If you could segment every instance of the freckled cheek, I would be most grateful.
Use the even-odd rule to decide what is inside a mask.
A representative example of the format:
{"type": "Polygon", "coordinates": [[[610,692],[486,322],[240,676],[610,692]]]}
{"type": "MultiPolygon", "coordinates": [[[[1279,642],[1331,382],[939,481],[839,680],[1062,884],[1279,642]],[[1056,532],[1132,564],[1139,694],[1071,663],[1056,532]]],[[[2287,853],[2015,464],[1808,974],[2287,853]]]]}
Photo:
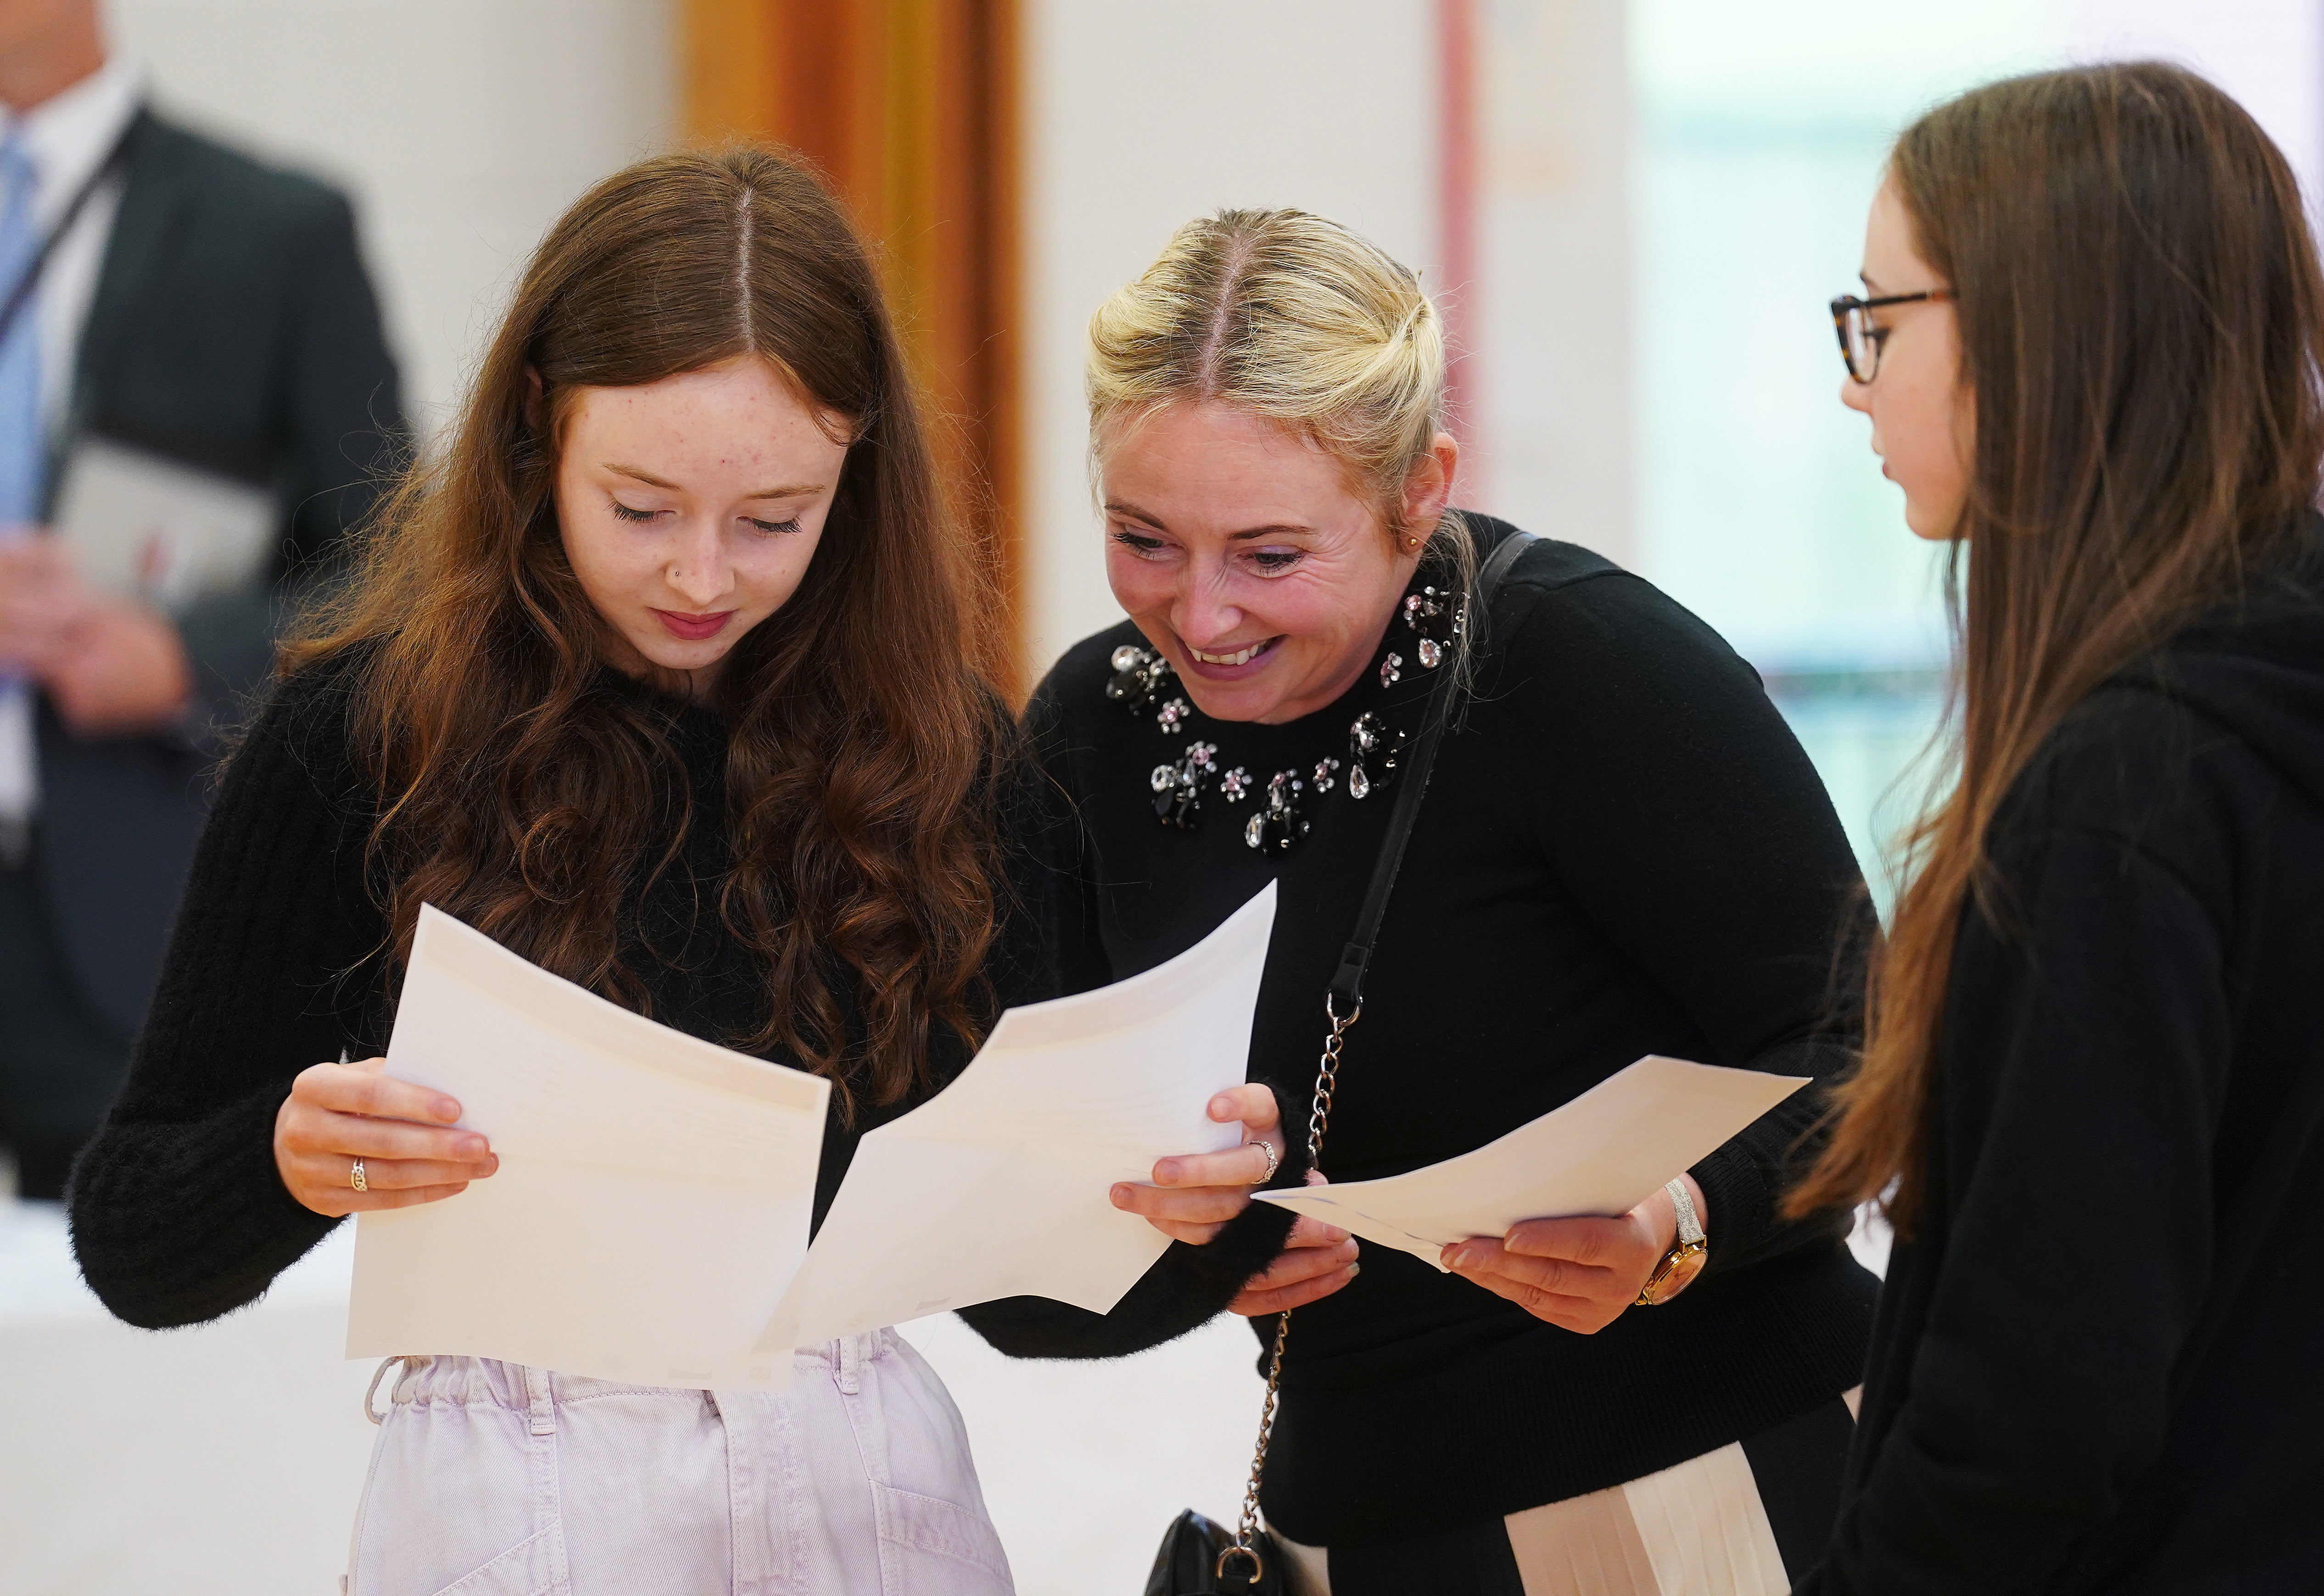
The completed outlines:
{"type": "Polygon", "coordinates": [[[671,572],[681,563],[678,556],[672,551],[649,546],[627,552],[613,566],[627,580],[636,585],[658,588],[664,585],[671,572]]]}
{"type": "Polygon", "coordinates": [[[772,549],[757,558],[737,563],[734,572],[735,584],[748,606],[773,608],[787,601],[800,585],[812,560],[813,548],[801,550],[792,547],[772,549]]]}
{"type": "Polygon", "coordinates": [[[592,541],[567,539],[567,560],[585,592],[601,604],[606,598],[635,590],[654,576],[658,568],[650,560],[641,559],[632,551],[621,556],[592,541]]]}

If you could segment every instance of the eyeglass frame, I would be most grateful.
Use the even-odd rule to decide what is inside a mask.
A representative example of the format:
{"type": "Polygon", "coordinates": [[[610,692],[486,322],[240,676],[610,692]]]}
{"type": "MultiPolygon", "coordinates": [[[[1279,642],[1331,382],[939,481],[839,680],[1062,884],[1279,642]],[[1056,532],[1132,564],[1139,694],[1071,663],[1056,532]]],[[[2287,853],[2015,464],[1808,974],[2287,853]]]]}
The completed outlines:
{"type": "Polygon", "coordinates": [[[1893,328],[1867,326],[1866,334],[1872,349],[1871,372],[1859,375],[1849,346],[1847,320],[1854,313],[1909,303],[1955,301],[1957,297],[1950,288],[1938,288],[1916,292],[1881,296],[1867,300],[1852,295],[1838,296],[1829,302],[1845,366],[1852,381],[1867,385],[1876,378],[1886,340],[1893,328]]]}

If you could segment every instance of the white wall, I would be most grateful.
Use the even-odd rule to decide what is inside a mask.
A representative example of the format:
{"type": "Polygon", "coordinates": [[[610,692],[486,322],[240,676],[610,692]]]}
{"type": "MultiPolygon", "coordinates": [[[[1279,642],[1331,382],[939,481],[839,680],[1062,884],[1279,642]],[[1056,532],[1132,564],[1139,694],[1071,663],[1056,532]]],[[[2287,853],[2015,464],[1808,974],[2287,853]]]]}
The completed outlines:
{"type": "Polygon", "coordinates": [[[308,0],[107,0],[115,41],[148,67],[158,104],[200,126],[337,180],[352,191],[418,423],[438,426],[527,255],[549,224],[591,181],[668,142],[675,122],[676,77],[672,7],[666,0],[400,0],[393,5],[308,0]]]}
{"type": "MultiPolygon", "coordinates": [[[[1434,0],[1028,0],[1027,130],[1028,654],[1037,674],[1072,641],[1120,618],[1106,587],[1088,479],[1081,378],[1084,327],[1101,300],[1146,266],[1177,224],[1223,206],[1296,206],[1362,230],[1442,291],[1437,185],[1438,56],[1434,0]]],[[[1482,0],[1478,6],[1479,271],[1468,332],[1478,379],[1468,405],[1480,507],[1623,557],[1632,542],[1628,89],[1620,5],[1613,0],[1482,0]]]]}
{"type": "Polygon", "coordinates": [[[1351,225],[1433,279],[1435,250],[1434,14],[1428,0],[1030,0],[1026,7],[1027,78],[1026,387],[1029,483],[1027,536],[1028,657],[1037,676],[1071,642],[1120,618],[1103,579],[1101,543],[1087,477],[1081,378],[1084,328],[1098,303],[1148,264],[1176,225],[1222,207],[1298,207],[1351,225]]]}
{"type": "MultiPolygon", "coordinates": [[[[1298,205],[1360,228],[1437,285],[1436,49],[1432,0],[1028,0],[1026,227],[1028,655],[1038,671],[1072,641],[1118,617],[1105,586],[1085,468],[1080,375],[1082,328],[1101,299],[1144,267],[1179,222],[1226,205],[1298,205]]],[[[418,421],[439,426],[526,254],[561,208],[596,177],[669,141],[677,111],[670,0],[404,0],[394,7],[263,0],[108,0],[117,40],[148,66],[161,103],[202,125],[338,180],[354,192],[418,421]]],[[[1489,510],[1620,554],[1629,547],[1628,108],[1618,7],[1612,0],[1487,0],[1480,5],[1482,125],[1476,457],[1489,510]]]]}
{"type": "Polygon", "coordinates": [[[1476,505],[1535,531],[1591,547],[1627,565],[1636,563],[1633,370],[1632,151],[1635,136],[1622,6],[1612,0],[1485,0],[1480,5],[1479,72],[1480,275],[1472,338],[1476,505]]]}

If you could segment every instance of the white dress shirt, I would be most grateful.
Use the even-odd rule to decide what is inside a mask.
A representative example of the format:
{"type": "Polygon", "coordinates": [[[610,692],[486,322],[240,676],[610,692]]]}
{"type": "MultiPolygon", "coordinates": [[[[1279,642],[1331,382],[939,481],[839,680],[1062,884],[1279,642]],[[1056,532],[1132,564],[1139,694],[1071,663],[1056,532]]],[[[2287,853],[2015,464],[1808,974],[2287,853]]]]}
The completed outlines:
{"type": "MultiPolygon", "coordinates": [[[[128,61],[115,57],[90,76],[20,116],[0,106],[0,139],[21,130],[27,156],[39,177],[32,214],[44,237],[52,229],[68,204],[115,147],[143,99],[142,77],[128,61]]],[[[123,180],[117,171],[92,194],[68,235],[58,242],[44,267],[33,306],[40,338],[42,406],[51,431],[64,421],[79,342],[121,197],[123,180]]]]}
{"type": "MultiPolygon", "coordinates": [[[[127,60],[115,56],[95,73],[20,115],[0,106],[0,139],[21,131],[27,157],[36,175],[32,215],[43,236],[54,228],[67,206],[112,151],[143,100],[142,77],[127,60]]],[[[69,230],[49,254],[32,302],[23,313],[34,317],[39,343],[42,411],[51,440],[67,422],[79,341],[121,198],[123,180],[117,171],[92,193],[69,230]]],[[[31,695],[18,692],[0,696],[0,826],[22,825],[37,807],[38,787],[31,695]]],[[[0,284],[0,296],[13,290],[14,284],[0,284]]]]}

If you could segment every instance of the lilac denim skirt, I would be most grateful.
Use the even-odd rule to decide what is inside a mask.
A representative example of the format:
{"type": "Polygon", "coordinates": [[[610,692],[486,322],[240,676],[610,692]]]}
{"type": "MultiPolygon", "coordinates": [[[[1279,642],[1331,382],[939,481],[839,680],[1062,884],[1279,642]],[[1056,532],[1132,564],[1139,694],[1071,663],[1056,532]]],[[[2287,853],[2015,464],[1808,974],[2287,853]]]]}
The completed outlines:
{"type": "Polygon", "coordinates": [[[1011,1596],[1007,1559],[983,1506],[962,1419],[937,1376],[892,1330],[798,1351],[792,1389],[779,1396],[624,1385],[466,1357],[406,1360],[379,1436],[353,1536],[346,1596],[633,1596],[640,1592],[839,1596],[1011,1596]]]}

